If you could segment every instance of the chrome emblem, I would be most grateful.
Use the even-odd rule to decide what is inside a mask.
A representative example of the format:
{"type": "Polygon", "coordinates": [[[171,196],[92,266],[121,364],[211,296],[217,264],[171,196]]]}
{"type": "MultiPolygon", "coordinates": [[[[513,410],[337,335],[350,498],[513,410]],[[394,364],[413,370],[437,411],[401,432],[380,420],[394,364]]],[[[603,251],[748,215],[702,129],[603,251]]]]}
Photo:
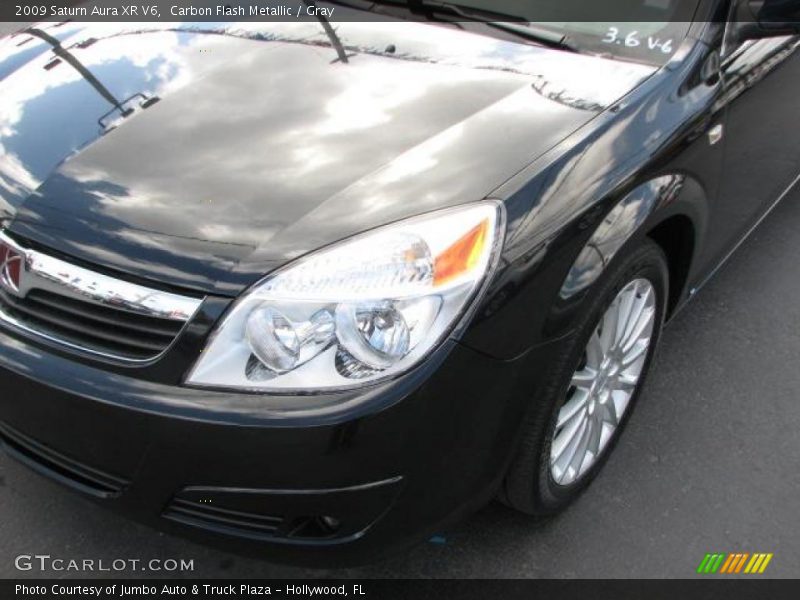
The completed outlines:
{"type": "Polygon", "coordinates": [[[20,296],[20,285],[23,269],[24,255],[20,253],[8,245],[0,241],[0,288],[16,296],[20,296]]]}

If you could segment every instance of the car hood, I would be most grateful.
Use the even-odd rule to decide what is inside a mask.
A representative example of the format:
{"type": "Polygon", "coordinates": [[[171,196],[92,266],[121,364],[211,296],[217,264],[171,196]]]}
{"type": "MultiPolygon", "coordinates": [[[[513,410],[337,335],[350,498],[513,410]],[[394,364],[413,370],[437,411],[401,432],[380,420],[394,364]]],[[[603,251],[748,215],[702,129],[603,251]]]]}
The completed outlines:
{"type": "Polygon", "coordinates": [[[44,26],[6,38],[0,46],[0,213],[3,226],[19,237],[77,260],[172,286],[231,296],[295,257],[358,232],[414,214],[481,199],[650,75],[649,67],[568,53],[429,24],[400,22],[337,23],[337,39],[331,39],[319,23],[211,24],[44,26]]]}

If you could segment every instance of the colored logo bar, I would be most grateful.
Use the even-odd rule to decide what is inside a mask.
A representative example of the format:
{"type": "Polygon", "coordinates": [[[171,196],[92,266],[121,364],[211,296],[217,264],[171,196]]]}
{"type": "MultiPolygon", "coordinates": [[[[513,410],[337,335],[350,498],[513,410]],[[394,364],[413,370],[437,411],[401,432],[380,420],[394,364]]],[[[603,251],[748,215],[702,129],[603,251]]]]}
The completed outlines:
{"type": "Polygon", "coordinates": [[[697,568],[697,574],[763,574],[773,557],[773,553],[707,553],[697,568]]]}

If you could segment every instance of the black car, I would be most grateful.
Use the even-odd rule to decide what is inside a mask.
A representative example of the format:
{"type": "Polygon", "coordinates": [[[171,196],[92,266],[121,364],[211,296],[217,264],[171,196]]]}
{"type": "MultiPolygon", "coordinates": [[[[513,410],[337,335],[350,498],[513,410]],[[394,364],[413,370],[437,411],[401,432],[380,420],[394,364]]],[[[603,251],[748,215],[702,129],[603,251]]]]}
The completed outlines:
{"type": "MultiPolygon", "coordinates": [[[[664,324],[696,291],[800,177],[797,83],[800,79],[796,2],[691,1],[692,22],[672,18],[678,2],[642,0],[640,21],[532,23],[498,15],[508,2],[464,1],[461,6],[396,2],[360,3],[371,12],[363,18],[282,22],[101,24],[42,23],[0,41],[0,439],[7,452],[35,470],[155,527],[279,560],[332,565],[367,561],[419,542],[496,497],[527,514],[560,511],[588,485],[608,457],[636,401],[664,324]]],[[[357,2],[332,2],[334,16],[358,13],[357,2]]],[[[538,4],[514,2],[517,12],[538,4]]]]}

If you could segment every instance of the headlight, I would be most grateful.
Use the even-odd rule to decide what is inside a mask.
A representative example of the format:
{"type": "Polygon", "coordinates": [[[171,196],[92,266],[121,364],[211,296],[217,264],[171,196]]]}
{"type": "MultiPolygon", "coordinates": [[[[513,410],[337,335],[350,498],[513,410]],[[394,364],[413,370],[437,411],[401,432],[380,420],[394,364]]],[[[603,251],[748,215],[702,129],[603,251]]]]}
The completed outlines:
{"type": "Polygon", "coordinates": [[[218,327],[187,381],[190,385],[247,389],[258,391],[314,391],[351,388],[401,374],[425,358],[453,330],[479,290],[498,252],[503,224],[501,204],[488,201],[456,209],[442,211],[378,229],[314,253],[269,276],[238,300],[218,327]]]}

